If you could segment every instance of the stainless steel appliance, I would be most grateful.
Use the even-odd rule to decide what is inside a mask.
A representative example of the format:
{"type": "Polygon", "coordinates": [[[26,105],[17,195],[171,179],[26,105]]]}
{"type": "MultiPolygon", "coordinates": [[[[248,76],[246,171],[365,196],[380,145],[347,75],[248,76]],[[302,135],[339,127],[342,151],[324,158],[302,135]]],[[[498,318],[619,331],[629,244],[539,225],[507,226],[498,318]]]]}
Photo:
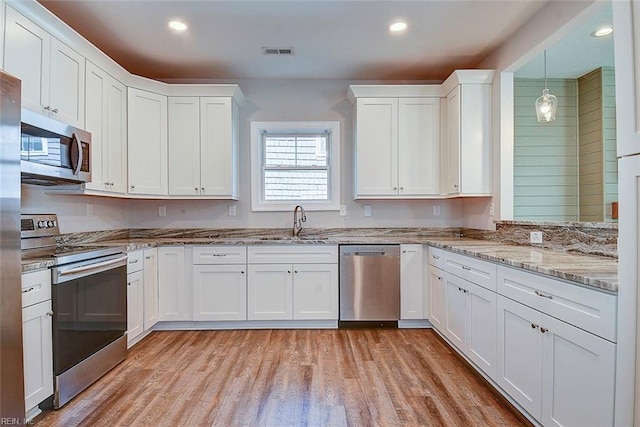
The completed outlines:
{"type": "Polygon", "coordinates": [[[85,131],[22,108],[21,141],[20,150],[22,182],[39,185],[52,185],[89,182],[91,179],[90,152],[91,134],[85,131]]]}
{"type": "Polygon", "coordinates": [[[22,347],[22,307],[20,255],[20,135],[21,81],[12,76],[0,71],[0,417],[7,423],[19,424],[24,422],[25,412],[25,400],[22,347]]]}
{"type": "Polygon", "coordinates": [[[359,325],[388,326],[396,327],[400,314],[400,250],[399,245],[340,245],[340,310],[339,327],[359,325]]]}
{"type": "Polygon", "coordinates": [[[52,270],[53,344],[54,372],[54,407],[59,408],[123,360],[127,352],[127,309],[126,248],[109,246],[64,246],[56,245],[55,237],[60,233],[56,215],[21,215],[22,259],[51,259],[54,263],[52,270]]]}

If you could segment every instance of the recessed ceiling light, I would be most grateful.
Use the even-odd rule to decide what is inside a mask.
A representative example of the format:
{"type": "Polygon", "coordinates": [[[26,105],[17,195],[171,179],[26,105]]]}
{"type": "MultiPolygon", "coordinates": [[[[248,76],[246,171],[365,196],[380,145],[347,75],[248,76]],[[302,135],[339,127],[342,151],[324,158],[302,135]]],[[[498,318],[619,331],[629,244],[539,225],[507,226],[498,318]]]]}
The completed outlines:
{"type": "Polygon", "coordinates": [[[188,28],[188,26],[184,23],[180,21],[176,20],[172,20],[168,22],[168,26],[173,30],[180,32],[185,32],[188,28]]]}
{"type": "Polygon", "coordinates": [[[389,26],[389,31],[393,33],[396,33],[404,31],[407,29],[407,23],[402,21],[398,21],[393,23],[389,26]]]}
{"type": "Polygon", "coordinates": [[[613,28],[610,26],[606,26],[592,32],[590,36],[597,37],[604,37],[609,35],[613,33],[613,28]]]}

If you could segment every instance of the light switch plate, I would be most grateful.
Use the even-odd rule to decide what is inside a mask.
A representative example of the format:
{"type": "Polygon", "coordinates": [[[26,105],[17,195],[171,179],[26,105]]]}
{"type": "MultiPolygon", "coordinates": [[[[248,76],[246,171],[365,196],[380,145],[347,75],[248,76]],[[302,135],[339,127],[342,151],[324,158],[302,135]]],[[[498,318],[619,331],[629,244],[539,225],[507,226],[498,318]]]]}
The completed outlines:
{"type": "Polygon", "coordinates": [[[341,205],[340,208],[339,215],[343,217],[347,216],[347,209],[346,205],[341,205]]]}
{"type": "Polygon", "coordinates": [[[433,206],[433,215],[436,216],[440,216],[441,214],[441,205],[437,204],[433,206]]]}
{"type": "Polygon", "coordinates": [[[371,205],[364,205],[363,212],[364,216],[367,217],[371,217],[372,215],[372,209],[371,205]]]}
{"type": "Polygon", "coordinates": [[[167,216],[166,215],[166,206],[164,205],[160,205],[158,208],[158,216],[163,217],[167,216]]]}
{"type": "Polygon", "coordinates": [[[86,206],[86,216],[93,216],[94,212],[94,205],[90,203],[87,203],[86,206]]]}
{"type": "Polygon", "coordinates": [[[230,204],[228,207],[228,216],[236,216],[237,212],[236,205],[234,204],[230,204]]]}
{"type": "Polygon", "coordinates": [[[542,232],[538,232],[540,231],[536,232],[530,232],[530,243],[535,244],[542,244],[543,242],[543,236],[542,232]]]}

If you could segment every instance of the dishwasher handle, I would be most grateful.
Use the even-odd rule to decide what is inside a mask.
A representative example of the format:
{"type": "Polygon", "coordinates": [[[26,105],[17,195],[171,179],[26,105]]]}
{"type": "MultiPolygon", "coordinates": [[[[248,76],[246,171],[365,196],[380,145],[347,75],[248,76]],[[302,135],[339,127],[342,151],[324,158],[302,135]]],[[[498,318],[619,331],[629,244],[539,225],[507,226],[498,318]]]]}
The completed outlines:
{"type": "Polygon", "coordinates": [[[385,256],[386,254],[386,252],[382,251],[379,251],[375,252],[355,252],[347,254],[343,254],[345,255],[350,256],[385,256]]]}

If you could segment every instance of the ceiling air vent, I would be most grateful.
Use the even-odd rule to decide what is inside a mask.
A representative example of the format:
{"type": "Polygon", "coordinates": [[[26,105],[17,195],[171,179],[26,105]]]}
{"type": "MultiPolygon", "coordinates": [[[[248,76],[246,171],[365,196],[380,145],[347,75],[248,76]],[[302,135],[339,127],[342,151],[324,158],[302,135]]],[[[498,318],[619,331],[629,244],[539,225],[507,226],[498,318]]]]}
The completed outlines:
{"type": "Polygon", "coordinates": [[[267,55],[293,55],[293,48],[291,47],[285,48],[267,47],[263,47],[262,49],[264,54],[267,55]]]}

